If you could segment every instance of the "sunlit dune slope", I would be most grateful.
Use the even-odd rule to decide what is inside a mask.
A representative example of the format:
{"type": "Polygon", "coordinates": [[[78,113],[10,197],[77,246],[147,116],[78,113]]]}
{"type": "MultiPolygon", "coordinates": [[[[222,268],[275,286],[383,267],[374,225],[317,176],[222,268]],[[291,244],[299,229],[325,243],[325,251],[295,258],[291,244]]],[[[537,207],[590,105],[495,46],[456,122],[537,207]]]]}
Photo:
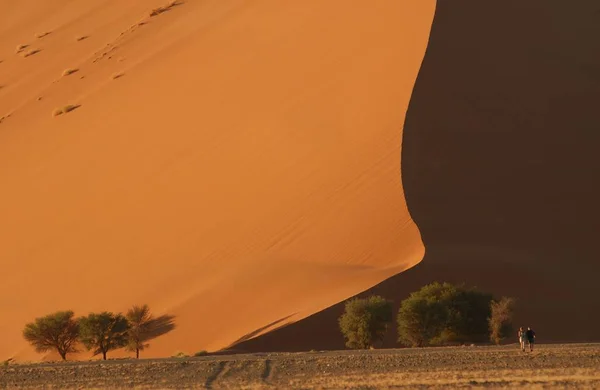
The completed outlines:
{"type": "Polygon", "coordinates": [[[302,318],[361,291],[419,262],[424,252],[419,233],[407,211],[400,178],[400,149],[404,115],[426,46],[435,5],[433,0],[395,1],[281,1],[189,0],[154,17],[148,15],[161,1],[124,2],[120,0],[3,1],[0,16],[0,174],[0,313],[0,358],[38,358],[19,336],[25,322],[58,309],[73,309],[79,314],[100,310],[122,311],[134,303],[148,303],[158,313],[176,314],[178,329],[154,343],[144,356],[167,356],[179,351],[215,350],[302,318]],[[55,117],[53,112],[68,105],[77,109],[55,117]],[[17,45],[30,45],[17,54],[17,45]]]}

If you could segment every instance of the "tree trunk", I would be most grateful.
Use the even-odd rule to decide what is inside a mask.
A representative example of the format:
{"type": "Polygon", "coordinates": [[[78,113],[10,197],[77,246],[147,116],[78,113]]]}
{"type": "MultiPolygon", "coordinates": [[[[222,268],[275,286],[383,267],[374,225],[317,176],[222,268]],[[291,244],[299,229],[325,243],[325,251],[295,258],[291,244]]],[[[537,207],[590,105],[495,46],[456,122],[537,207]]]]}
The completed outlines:
{"type": "Polygon", "coordinates": [[[136,359],[139,359],[139,348],[136,348],[136,359]]]}
{"type": "Polygon", "coordinates": [[[107,360],[106,353],[106,351],[102,351],[103,355],[103,360],[107,360]]]}
{"type": "Polygon", "coordinates": [[[59,351],[59,353],[63,361],[66,361],[66,352],[59,351]]]}

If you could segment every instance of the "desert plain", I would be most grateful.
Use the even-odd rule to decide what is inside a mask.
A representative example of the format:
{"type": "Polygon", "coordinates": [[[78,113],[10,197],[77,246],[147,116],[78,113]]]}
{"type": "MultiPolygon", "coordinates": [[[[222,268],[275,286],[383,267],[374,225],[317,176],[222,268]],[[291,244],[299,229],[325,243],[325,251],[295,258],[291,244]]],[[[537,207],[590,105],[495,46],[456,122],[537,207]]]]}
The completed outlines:
{"type": "Polygon", "coordinates": [[[23,388],[74,389],[86,388],[143,389],[207,388],[244,389],[298,388],[303,389],[374,389],[477,388],[576,388],[587,389],[600,387],[600,344],[538,344],[533,352],[521,352],[517,344],[498,347],[475,346],[355,351],[314,351],[302,353],[262,353],[138,360],[120,360],[56,363],[16,364],[0,368],[0,389],[23,388]]]}

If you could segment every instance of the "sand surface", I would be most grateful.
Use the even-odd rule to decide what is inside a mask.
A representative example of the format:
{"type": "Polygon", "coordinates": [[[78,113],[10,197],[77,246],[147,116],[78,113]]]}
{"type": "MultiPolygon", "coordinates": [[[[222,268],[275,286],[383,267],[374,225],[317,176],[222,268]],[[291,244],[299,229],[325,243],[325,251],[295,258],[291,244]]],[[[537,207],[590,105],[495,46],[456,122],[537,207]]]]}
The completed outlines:
{"type": "Polygon", "coordinates": [[[149,11],[165,4],[165,0],[124,1],[118,0],[4,0],[0,2],[0,258],[0,358],[41,359],[21,338],[22,326],[36,317],[57,310],[72,309],[78,314],[102,310],[122,311],[134,304],[148,303],[157,314],[168,312],[177,316],[178,329],[154,343],[145,356],[169,356],[178,351],[216,350],[324,309],[418,263],[425,253],[419,233],[406,208],[400,174],[400,150],[405,113],[428,40],[435,4],[434,0],[359,2],[307,0],[302,2],[222,0],[188,0],[151,18],[149,11]],[[68,112],[55,116],[57,108],[68,112]]]}
{"type": "Polygon", "coordinates": [[[57,364],[13,365],[0,368],[0,388],[39,388],[40,384],[48,388],[197,388],[263,389],[282,388],[323,389],[355,389],[492,388],[578,388],[587,389],[600,387],[600,347],[596,344],[572,344],[568,345],[538,345],[533,353],[522,353],[516,345],[500,347],[459,347],[392,350],[316,352],[289,354],[261,354],[133,361],[127,360],[57,364]]]}

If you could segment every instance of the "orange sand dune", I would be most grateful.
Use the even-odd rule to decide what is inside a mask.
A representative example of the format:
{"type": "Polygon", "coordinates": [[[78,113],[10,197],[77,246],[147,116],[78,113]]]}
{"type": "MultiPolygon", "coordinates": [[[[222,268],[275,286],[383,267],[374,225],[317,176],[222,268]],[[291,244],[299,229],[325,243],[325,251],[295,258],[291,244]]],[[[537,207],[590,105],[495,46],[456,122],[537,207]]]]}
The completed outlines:
{"type": "Polygon", "coordinates": [[[296,1],[190,0],[152,18],[148,12],[167,1],[69,0],[2,1],[0,17],[0,161],[0,313],[0,358],[39,358],[19,336],[23,325],[37,316],[60,309],[74,309],[79,315],[94,310],[122,311],[134,303],[149,303],[156,311],[177,314],[178,329],[154,343],[145,356],[165,356],[180,351],[215,350],[307,316],[340,301],[420,262],[424,252],[420,235],[407,211],[400,178],[400,146],[405,112],[425,49],[435,6],[434,0],[388,1],[296,1]],[[53,111],[66,105],[81,105],[70,113],[53,118],[53,111]],[[16,55],[17,45],[30,45],[16,55]],[[63,77],[65,69],[79,70],[63,77]]]}

